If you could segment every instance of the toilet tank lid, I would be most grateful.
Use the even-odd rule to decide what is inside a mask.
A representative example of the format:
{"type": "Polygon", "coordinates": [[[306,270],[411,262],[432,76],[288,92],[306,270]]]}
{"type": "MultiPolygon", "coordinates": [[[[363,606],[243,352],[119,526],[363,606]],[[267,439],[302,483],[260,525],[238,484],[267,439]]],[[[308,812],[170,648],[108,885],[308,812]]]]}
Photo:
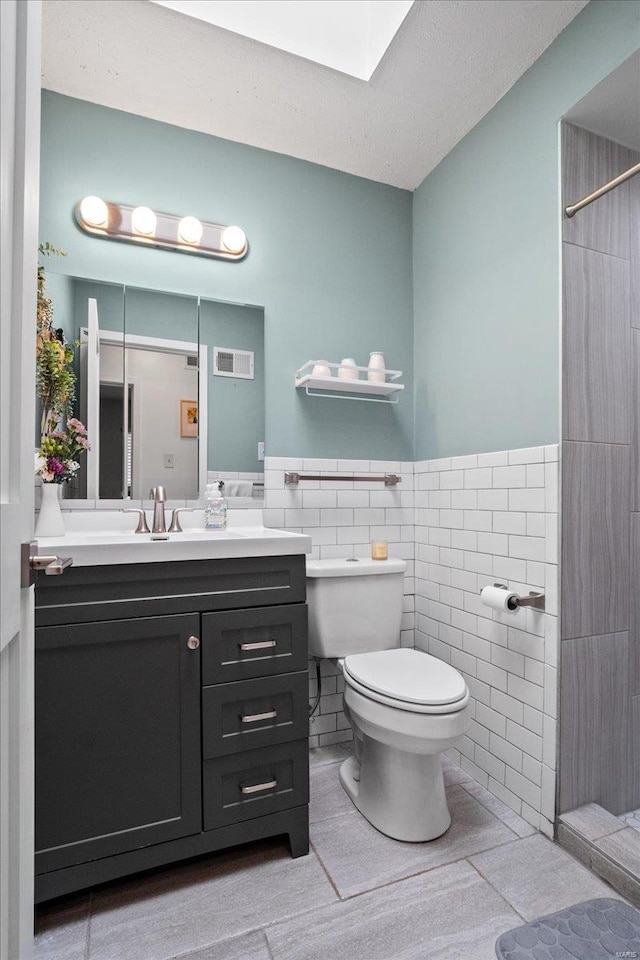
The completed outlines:
{"type": "Polygon", "coordinates": [[[385,561],[373,560],[369,558],[346,559],[306,560],[306,574],[308,578],[334,577],[394,574],[405,573],[407,566],[406,560],[390,558],[385,561]]]}

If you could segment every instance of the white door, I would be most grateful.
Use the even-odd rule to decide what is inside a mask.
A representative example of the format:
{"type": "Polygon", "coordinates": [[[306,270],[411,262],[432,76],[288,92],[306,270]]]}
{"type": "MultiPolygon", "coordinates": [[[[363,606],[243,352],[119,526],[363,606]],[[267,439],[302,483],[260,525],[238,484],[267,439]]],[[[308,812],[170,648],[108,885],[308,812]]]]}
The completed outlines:
{"type": "Polygon", "coordinates": [[[40,124],[41,0],[1,0],[0,5],[0,107],[0,545],[0,957],[4,960],[28,960],[32,952],[33,904],[33,790],[34,777],[33,670],[34,657],[33,589],[20,587],[20,543],[32,540],[34,528],[35,328],[38,217],[40,124]]]}

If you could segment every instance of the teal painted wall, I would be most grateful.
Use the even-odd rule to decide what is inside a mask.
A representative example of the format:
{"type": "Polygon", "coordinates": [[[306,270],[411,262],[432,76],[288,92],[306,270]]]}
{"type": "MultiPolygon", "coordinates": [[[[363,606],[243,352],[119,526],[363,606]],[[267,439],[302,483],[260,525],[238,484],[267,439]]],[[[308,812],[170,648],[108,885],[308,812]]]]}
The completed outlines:
{"type": "Polygon", "coordinates": [[[97,301],[98,320],[101,328],[120,333],[125,333],[125,290],[121,285],[106,283],[97,283],[89,281],[74,279],[74,318],[73,335],[74,339],[80,339],[80,330],[88,326],[88,309],[87,302],[90,297],[97,301]]]}
{"type": "Polygon", "coordinates": [[[200,342],[208,347],[209,378],[208,427],[208,461],[210,470],[257,473],[263,470],[264,463],[258,460],[258,443],[265,438],[265,412],[264,315],[262,309],[202,300],[200,304],[200,342]],[[215,346],[254,351],[254,380],[212,376],[214,364],[213,350],[215,346]]]}
{"type": "Polygon", "coordinates": [[[563,114],[640,46],[640,4],[635,0],[593,0],[488,115],[447,156],[414,193],[415,451],[417,459],[530,446],[559,440],[559,249],[558,122],[563,114]]]}
{"type": "Polygon", "coordinates": [[[135,335],[185,341],[194,343],[198,343],[198,302],[197,297],[174,295],[127,285],[124,296],[126,335],[135,335]]]}
{"type": "Polygon", "coordinates": [[[44,91],[43,95],[41,169],[41,236],[69,252],[55,269],[77,276],[258,305],[265,307],[265,398],[267,455],[408,459],[413,451],[412,373],[413,330],[412,323],[411,194],[333,170],[44,91]],[[88,193],[177,214],[191,213],[209,221],[241,224],[250,239],[250,254],[241,263],[229,263],[94,239],[80,232],[72,218],[74,203],[88,193]],[[305,360],[353,357],[365,365],[371,350],[384,350],[389,366],[403,370],[406,392],[398,406],[308,398],[293,387],[294,372],[305,360]]]}

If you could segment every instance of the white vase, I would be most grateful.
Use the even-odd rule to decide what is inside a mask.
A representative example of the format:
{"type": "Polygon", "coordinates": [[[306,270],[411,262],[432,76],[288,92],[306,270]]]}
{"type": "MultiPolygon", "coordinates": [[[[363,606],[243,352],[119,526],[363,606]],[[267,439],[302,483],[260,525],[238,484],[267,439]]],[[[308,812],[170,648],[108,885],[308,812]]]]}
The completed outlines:
{"type": "Polygon", "coordinates": [[[386,372],[384,356],[383,352],[372,352],[370,355],[367,378],[369,382],[382,383],[386,383],[386,372]]]}
{"type": "Polygon", "coordinates": [[[35,529],[35,536],[41,538],[45,537],[64,536],[65,532],[64,522],[59,502],[60,484],[54,483],[42,483],[42,499],[38,518],[35,529]]]}
{"type": "Polygon", "coordinates": [[[343,380],[359,380],[359,374],[354,358],[344,358],[340,364],[338,372],[338,377],[343,380]]]}

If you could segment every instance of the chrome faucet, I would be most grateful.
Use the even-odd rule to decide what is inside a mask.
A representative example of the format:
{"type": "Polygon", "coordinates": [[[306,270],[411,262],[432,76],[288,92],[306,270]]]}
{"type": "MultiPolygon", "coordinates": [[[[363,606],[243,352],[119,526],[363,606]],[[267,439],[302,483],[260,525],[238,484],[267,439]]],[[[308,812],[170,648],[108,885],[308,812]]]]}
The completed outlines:
{"type": "Polygon", "coordinates": [[[120,511],[126,513],[136,513],[138,516],[138,523],[134,534],[147,534],[151,533],[147,523],[144,509],[136,508],[125,508],[120,511]]]}
{"type": "Polygon", "coordinates": [[[154,509],[152,533],[166,533],[166,527],[165,511],[166,493],[163,486],[159,485],[151,488],[150,495],[154,502],[154,509]]]}

